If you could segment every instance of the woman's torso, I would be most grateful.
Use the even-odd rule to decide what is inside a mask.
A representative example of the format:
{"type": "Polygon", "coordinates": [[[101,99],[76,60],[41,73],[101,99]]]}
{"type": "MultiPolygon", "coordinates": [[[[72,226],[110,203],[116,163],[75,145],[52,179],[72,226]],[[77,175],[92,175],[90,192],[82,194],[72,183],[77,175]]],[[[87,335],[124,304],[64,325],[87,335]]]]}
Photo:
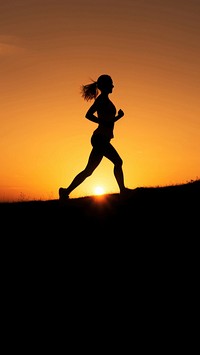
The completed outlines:
{"type": "Polygon", "coordinates": [[[94,134],[101,134],[105,137],[109,139],[113,138],[114,136],[113,132],[114,128],[114,121],[116,114],[116,107],[108,97],[104,97],[100,95],[96,100],[97,111],[97,115],[99,119],[99,124],[97,128],[94,132],[94,134]]]}

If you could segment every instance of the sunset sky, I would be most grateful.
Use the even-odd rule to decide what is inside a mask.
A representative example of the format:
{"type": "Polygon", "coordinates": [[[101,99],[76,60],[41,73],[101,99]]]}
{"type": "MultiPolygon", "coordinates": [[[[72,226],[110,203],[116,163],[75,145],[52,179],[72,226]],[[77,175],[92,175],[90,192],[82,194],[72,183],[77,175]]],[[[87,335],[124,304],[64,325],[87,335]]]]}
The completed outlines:
{"type": "MultiPolygon", "coordinates": [[[[168,185],[183,183],[200,178],[200,0],[194,0],[60,0],[0,0],[0,201],[57,199],[59,186],[66,187],[85,166],[91,149],[90,138],[97,125],[85,119],[85,114],[92,102],[84,101],[80,94],[80,86],[98,78],[102,74],[109,74],[113,77],[114,88],[110,98],[116,106],[117,110],[122,109],[126,115],[116,123],[112,143],[122,157],[126,186],[130,188],[168,185]]],[[[99,166],[91,176],[71,194],[72,198],[93,194],[96,186],[104,187],[106,193],[117,193],[118,189],[113,173],[113,165],[105,157],[99,166]]]]}

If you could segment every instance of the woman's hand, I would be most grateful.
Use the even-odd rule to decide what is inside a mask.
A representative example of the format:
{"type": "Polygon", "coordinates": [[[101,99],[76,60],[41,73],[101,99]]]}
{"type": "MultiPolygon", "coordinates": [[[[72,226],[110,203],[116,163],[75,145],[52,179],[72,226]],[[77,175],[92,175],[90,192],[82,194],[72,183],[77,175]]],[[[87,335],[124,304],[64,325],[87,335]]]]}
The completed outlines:
{"type": "Polygon", "coordinates": [[[114,120],[115,122],[124,116],[124,112],[120,109],[119,109],[118,113],[114,120]]]}
{"type": "Polygon", "coordinates": [[[118,118],[122,118],[124,116],[124,112],[120,109],[119,108],[118,114],[118,118]]]}

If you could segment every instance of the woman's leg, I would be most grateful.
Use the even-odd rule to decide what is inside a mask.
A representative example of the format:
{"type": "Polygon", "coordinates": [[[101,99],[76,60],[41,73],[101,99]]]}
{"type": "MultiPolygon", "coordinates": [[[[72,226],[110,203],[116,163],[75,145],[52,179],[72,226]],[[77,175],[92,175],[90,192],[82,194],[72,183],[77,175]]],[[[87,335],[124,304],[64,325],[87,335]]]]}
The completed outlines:
{"type": "Polygon", "coordinates": [[[116,179],[117,183],[119,187],[120,193],[122,193],[127,190],[124,184],[124,176],[122,167],[123,163],[123,162],[120,156],[114,147],[109,143],[106,148],[104,152],[104,156],[110,160],[114,165],[114,175],[116,179]]]}
{"type": "Polygon", "coordinates": [[[87,165],[86,165],[85,169],[78,174],[76,176],[68,187],[64,189],[62,187],[60,190],[59,192],[61,198],[61,194],[67,198],[70,193],[78,186],[88,177],[90,176],[100,163],[103,157],[103,155],[98,151],[94,148],[93,148],[90,154],[87,165]]]}

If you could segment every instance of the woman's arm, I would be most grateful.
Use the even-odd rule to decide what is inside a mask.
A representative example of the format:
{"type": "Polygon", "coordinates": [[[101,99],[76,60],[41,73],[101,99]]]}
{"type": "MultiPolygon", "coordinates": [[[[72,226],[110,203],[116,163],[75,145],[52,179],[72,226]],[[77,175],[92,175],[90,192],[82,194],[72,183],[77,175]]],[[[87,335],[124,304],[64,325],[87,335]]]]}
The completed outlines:
{"type": "Polygon", "coordinates": [[[94,103],[88,110],[86,113],[85,117],[89,120],[96,123],[99,123],[99,121],[98,117],[93,114],[97,111],[96,104],[94,103]]]}
{"type": "Polygon", "coordinates": [[[124,116],[124,112],[120,109],[119,109],[117,117],[116,115],[114,120],[115,122],[124,116]]]}

